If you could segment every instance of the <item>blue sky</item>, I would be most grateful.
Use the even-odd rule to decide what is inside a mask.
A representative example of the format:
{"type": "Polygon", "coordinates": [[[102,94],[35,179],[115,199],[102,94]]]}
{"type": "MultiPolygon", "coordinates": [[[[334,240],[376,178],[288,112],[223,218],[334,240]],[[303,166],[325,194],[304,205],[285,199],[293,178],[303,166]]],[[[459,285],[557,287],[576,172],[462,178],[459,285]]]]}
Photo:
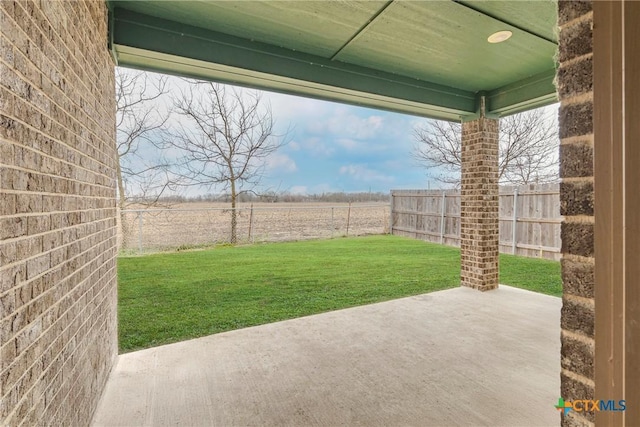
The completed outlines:
{"type": "MultiPolygon", "coordinates": [[[[287,144],[266,159],[263,178],[259,187],[255,188],[258,192],[272,191],[299,194],[317,194],[327,192],[388,192],[392,189],[411,189],[441,188],[445,185],[430,177],[439,171],[428,171],[411,156],[417,141],[413,137],[416,126],[424,126],[430,123],[428,119],[384,111],[269,92],[261,92],[262,102],[270,104],[277,134],[286,134],[287,144]]],[[[189,196],[207,193],[219,193],[224,189],[190,187],[179,192],[189,196]]],[[[176,96],[185,89],[185,82],[181,78],[169,77],[169,90],[176,96]]],[[[166,111],[165,103],[171,100],[158,100],[157,109],[166,111]]],[[[158,152],[142,151],[142,157],[156,157],[158,152]]],[[[553,111],[558,105],[547,107],[553,111]]],[[[153,80],[158,74],[150,73],[153,80]]]]}
{"type": "Polygon", "coordinates": [[[413,126],[426,120],[411,116],[335,103],[285,95],[263,92],[263,100],[270,102],[278,131],[283,133],[289,126],[288,144],[267,160],[265,186],[292,193],[307,194],[337,191],[376,191],[387,192],[393,188],[426,188],[428,179],[424,169],[417,165],[410,154],[414,145],[413,126]]]}
{"type": "MultiPolygon", "coordinates": [[[[440,184],[434,181],[429,182],[425,169],[419,166],[411,156],[414,145],[413,130],[416,125],[427,123],[426,119],[400,114],[325,101],[261,91],[262,102],[270,104],[277,134],[286,134],[287,144],[266,159],[263,178],[258,191],[288,192],[295,194],[317,194],[325,192],[388,192],[392,189],[421,188],[437,188],[440,184]]],[[[183,80],[170,76],[168,81],[170,91],[177,95],[186,87],[183,80]]],[[[207,193],[215,193],[220,190],[190,187],[179,192],[190,196],[207,193]]],[[[157,101],[156,108],[160,111],[165,111],[170,99],[165,98],[157,101]]],[[[157,151],[145,149],[141,157],[157,157],[161,154],[157,151]]],[[[152,79],[158,78],[157,74],[149,73],[152,79]]],[[[165,151],[164,156],[173,157],[165,151]]]]}

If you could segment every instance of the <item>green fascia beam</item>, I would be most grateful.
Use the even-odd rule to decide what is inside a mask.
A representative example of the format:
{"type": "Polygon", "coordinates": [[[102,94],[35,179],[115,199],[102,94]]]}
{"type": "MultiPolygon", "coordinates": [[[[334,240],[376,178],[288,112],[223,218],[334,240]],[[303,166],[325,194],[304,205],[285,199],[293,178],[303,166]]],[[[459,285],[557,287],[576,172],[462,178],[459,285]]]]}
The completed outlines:
{"type": "Polygon", "coordinates": [[[487,95],[487,114],[495,115],[500,117],[552,104],[558,101],[554,80],[556,72],[555,68],[488,92],[487,95]]]}
{"type": "Polygon", "coordinates": [[[319,57],[237,37],[129,11],[115,7],[112,17],[113,22],[112,47],[116,54],[119,65],[193,77],[202,78],[263,89],[395,111],[440,119],[457,121],[475,111],[476,95],[471,92],[319,57]]]}
{"type": "Polygon", "coordinates": [[[295,95],[324,100],[335,101],[365,107],[371,107],[384,110],[451,121],[460,121],[462,115],[460,111],[394,98],[302,81],[227,66],[128,47],[119,47],[117,55],[119,59],[119,64],[131,68],[213,81],[295,95]]]}

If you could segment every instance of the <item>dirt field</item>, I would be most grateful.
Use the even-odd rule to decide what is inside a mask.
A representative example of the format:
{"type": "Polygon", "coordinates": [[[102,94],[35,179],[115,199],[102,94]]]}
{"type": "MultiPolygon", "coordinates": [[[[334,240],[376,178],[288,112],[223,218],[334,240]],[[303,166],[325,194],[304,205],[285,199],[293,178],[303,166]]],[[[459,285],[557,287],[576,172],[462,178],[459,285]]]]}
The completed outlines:
{"type": "MultiPolygon", "coordinates": [[[[351,205],[338,203],[253,203],[253,210],[250,205],[242,205],[238,207],[237,243],[265,242],[309,239],[389,233],[389,205],[384,203],[355,203],[351,205]]],[[[120,240],[124,251],[146,252],[182,248],[189,248],[230,242],[230,224],[231,212],[227,203],[186,203],[174,205],[167,209],[123,210],[123,225],[120,240]]]]}

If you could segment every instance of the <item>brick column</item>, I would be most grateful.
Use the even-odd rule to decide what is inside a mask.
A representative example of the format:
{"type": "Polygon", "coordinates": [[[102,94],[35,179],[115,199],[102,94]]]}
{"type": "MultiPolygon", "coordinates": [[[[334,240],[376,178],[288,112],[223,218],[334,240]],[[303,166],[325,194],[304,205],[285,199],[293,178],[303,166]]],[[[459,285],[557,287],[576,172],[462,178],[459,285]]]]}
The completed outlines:
{"type": "Polygon", "coordinates": [[[498,217],[499,213],[498,184],[498,119],[480,118],[462,125],[462,166],[461,189],[461,285],[484,291],[498,288],[498,217]]]}
{"type": "MultiPolygon", "coordinates": [[[[560,195],[561,213],[564,217],[562,228],[562,258],[563,304],[561,318],[561,396],[566,400],[594,399],[594,321],[595,317],[594,296],[594,208],[593,169],[593,120],[592,35],[593,15],[590,2],[558,1],[559,40],[557,86],[561,104],[559,112],[560,156],[560,195]]],[[[595,421],[594,412],[581,412],[571,411],[562,417],[562,426],[586,426],[595,421]]]]}

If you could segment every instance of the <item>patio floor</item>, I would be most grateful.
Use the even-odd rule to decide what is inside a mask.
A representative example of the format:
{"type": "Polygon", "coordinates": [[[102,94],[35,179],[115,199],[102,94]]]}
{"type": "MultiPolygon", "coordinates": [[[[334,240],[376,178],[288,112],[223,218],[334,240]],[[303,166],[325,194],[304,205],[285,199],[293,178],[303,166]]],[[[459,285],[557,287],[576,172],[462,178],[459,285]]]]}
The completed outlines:
{"type": "Polygon", "coordinates": [[[153,426],[172,425],[265,426],[350,425],[385,426],[397,425],[444,426],[530,426],[559,425],[560,417],[554,406],[559,396],[561,299],[504,286],[497,290],[483,293],[466,288],[459,288],[233,331],[122,355],[113,370],[93,421],[94,426],[153,426]]]}

